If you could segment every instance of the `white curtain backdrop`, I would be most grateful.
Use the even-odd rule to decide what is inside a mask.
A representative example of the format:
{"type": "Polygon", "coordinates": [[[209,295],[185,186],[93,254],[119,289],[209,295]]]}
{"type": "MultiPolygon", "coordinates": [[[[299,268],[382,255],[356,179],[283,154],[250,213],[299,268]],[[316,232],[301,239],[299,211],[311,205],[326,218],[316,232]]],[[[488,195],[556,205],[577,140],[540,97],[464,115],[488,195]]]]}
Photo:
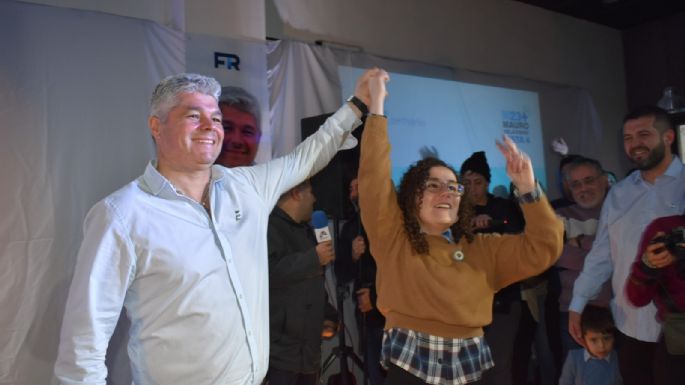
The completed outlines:
{"type": "Polygon", "coordinates": [[[87,210],[97,201],[140,174],[155,152],[146,125],[149,96],[154,86],[164,76],[183,71],[185,66],[184,35],[151,22],[97,13],[0,0],[0,165],[0,300],[0,384],[55,384],[52,372],[56,354],[65,299],[81,237],[81,224],[87,210]]]}
{"type": "MultiPolygon", "coordinates": [[[[301,140],[301,119],[336,111],[342,103],[340,79],[338,75],[336,59],[329,48],[292,41],[274,41],[267,43],[267,79],[270,95],[270,118],[273,131],[272,152],[274,157],[289,153],[301,140]]],[[[345,323],[347,327],[349,341],[356,347],[356,331],[354,315],[354,305],[349,297],[345,303],[345,323]]],[[[326,271],[326,288],[330,302],[336,307],[336,285],[334,275],[329,267],[326,271]]],[[[333,339],[322,343],[322,362],[328,357],[333,347],[337,346],[338,338],[333,339]]],[[[337,359],[329,370],[321,374],[325,380],[328,375],[339,372],[337,359]]]]}
{"type": "Polygon", "coordinates": [[[300,120],[304,118],[334,112],[339,108],[342,102],[340,81],[337,70],[337,63],[331,50],[327,48],[294,41],[274,41],[267,44],[267,82],[270,93],[270,119],[273,130],[272,153],[274,157],[286,154],[292,150],[301,140],[300,120]]]}

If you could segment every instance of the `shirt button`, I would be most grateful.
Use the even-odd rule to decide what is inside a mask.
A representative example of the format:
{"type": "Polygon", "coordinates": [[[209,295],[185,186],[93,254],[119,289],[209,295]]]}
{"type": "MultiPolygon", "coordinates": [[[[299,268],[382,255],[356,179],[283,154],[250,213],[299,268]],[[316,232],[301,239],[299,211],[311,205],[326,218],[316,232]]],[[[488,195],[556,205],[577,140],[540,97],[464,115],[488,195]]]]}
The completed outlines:
{"type": "Polygon", "coordinates": [[[443,360],[440,358],[437,359],[438,364],[442,364],[443,360]]]}

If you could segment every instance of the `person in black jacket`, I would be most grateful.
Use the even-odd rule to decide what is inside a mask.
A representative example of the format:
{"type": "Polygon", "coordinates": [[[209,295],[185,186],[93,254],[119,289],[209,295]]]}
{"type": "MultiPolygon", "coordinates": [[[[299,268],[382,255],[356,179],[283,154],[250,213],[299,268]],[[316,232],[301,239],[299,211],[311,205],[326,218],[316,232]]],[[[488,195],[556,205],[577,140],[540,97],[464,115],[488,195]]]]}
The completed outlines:
{"type": "MultiPolygon", "coordinates": [[[[371,385],[382,385],[386,374],[380,364],[380,357],[385,319],[376,306],[376,264],[369,250],[367,237],[362,225],[358,210],[356,210],[352,218],[344,224],[341,231],[337,248],[339,258],[336,262],[336,275],[339,282],[348,282],[354,279],[354,287],[357,303],[356,317],[360,336],[360,343],[371,385]]],[[[358,181],[356,177],[349,184],[349,197],[354,207],[358,208],[358,181]]]]}
{"type": "Polygon", "coordinates": [[[282,195],[269,218],[267,239],[268,249],[270,288],[270,358],[267,378],[269,385],[314,385],[318,383],[321,361],[321,345],[322,333],[325,320],[336,320],[335,310],[328,302],[324,284],[324,267],[334,260],[332,241],[317,243],[311,227],[308,223],[311,217],[315,200],[309,181],[305,181],[282,195]]]}
{"type": "MultiPolygon", "coordinates": [[[[511,200],[496,197],[488,192],[491,174],[484,151],[480,151],[472,154],[462,165],[460,171],[461,180],[465,188],[465,196],[473,205],[475,213],[471,224],[474,233],[492,233],[509,234],[522,232],[524,225],[523,216],[517,204],[511,200]]],[[[515,345],[522,315],[527,308],[521,299],[520,283],[515,283],[506,287],[495,294],[493,305],[493,322],[484,329],[485,339],[490,347],[495,365],[493,369],[484,373],[480,384],[513,385],[513,368],[515,345]]]]}

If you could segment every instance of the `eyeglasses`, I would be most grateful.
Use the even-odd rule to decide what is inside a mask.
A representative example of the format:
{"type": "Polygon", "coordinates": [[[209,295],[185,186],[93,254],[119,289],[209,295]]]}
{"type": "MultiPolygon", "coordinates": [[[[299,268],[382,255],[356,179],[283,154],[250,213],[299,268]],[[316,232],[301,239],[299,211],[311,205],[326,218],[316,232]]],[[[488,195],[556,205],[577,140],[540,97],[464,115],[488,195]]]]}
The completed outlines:
{"type": "Polygon", "coordinates": [[[432,193],[440,193],[444,190],[446,190],[448,194],[459,197],[464,194],[464,186],[456,182],[449,182],[445,183],[436,179],[428,179],[425,184],[425,190],[426,190],[432,193]]]}
{"type": "Polygon", "coordinates": [[[569,187],[573,190],[575,190],[579,189],[583,187],[583,185],[590,186],[594,185],[602,175],[598,175],[594,176],[589,176],[582,179],[572,181],[569,183],[569,187]]]}

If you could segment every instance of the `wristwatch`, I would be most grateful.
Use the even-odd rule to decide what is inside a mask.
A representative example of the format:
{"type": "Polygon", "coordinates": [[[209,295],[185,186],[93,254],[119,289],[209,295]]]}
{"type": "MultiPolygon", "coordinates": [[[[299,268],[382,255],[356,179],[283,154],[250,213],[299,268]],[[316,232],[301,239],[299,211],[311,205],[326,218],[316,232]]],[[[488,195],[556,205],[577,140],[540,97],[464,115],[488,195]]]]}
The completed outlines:
{"type": "Polygon", "coordinates": [[[345,101],[350,102],[353,104],[361,111],[362,117],[367,115],[369,111],[367,105],[362,101],[358,98],[356,96],[352,95],[345,101]]]}
{"type": "Polygon", "coordinates": [[[514,195],[518,200],[520,204],[532,203],[539,201],[543,194],[542,189],[538,182],[536,180],[536,186],[534,190],[525,194],[520,194],[516,188],[514,188],[514,195]]]}

